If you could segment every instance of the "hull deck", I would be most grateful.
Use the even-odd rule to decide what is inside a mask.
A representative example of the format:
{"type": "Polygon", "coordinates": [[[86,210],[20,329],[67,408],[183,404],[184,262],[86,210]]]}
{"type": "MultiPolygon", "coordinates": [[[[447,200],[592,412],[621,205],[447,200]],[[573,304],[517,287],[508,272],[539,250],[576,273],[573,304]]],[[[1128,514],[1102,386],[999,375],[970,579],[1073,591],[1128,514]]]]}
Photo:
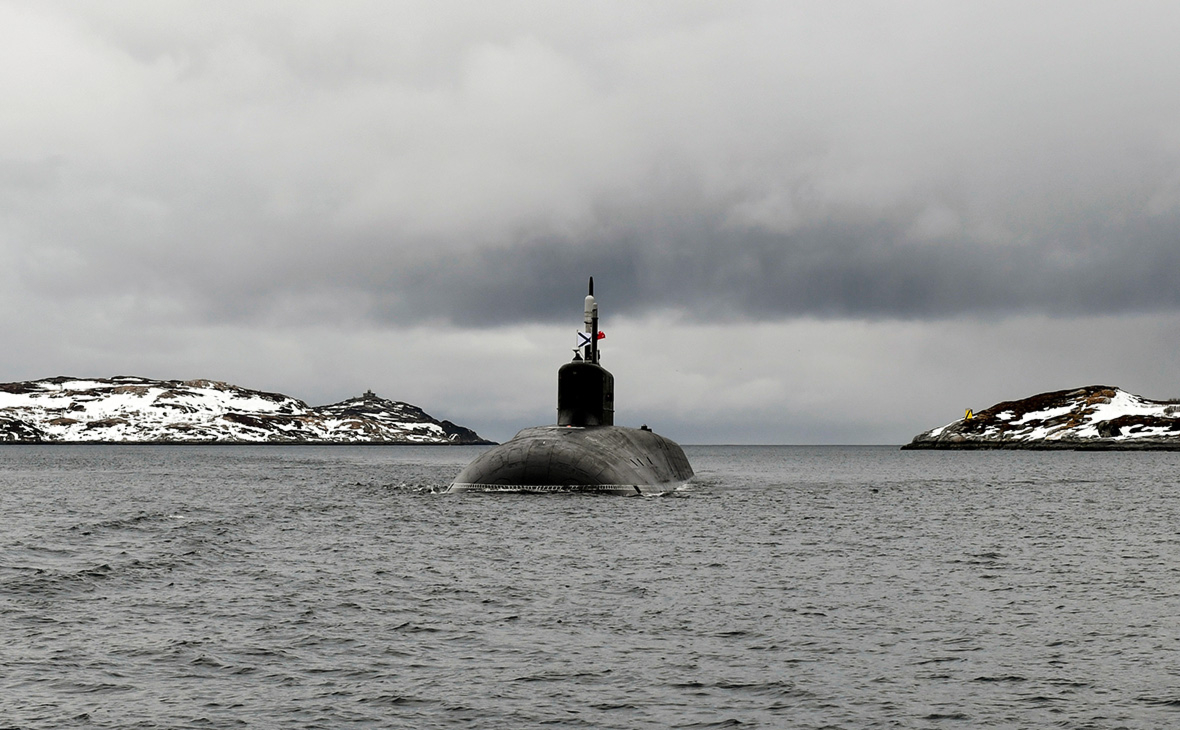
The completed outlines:
{"type": "Polygon", "coordinates": [[[673,491],[693,477],[693,472],[679,445],[648,430],[612,426],[574,427],[551,426],[526,429],[510,441],[483,453],[458,475],[446,492],[533,493],[568,492],[631,495],[657,494],[673,491]]]}
{"type": "Polygon", "coordinates": [[[673,492],[684,483],[673,483],[661,485],[517,485],[491,484],[466,484],[454,483],[449,486],[445,493],[462,493],[466,492],[483,493],[581,493],[626,496],[657,495],[673,492]]]}

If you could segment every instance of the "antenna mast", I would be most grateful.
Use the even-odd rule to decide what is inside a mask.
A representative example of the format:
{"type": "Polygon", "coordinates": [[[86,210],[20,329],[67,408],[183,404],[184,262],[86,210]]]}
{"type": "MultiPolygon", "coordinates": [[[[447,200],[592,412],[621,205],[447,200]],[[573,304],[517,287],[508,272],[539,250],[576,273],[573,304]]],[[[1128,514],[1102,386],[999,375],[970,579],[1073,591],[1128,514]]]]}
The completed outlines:
{"type": "Polygon", "coordinates": [[[593,295],[593,276],[589,278],[588,294],[585,300],[584,315],[585,331],[589,334],[590,342],[585,349],[585,361],[598,365],[599,358],[597,341],[598,337],[598,310],[596,301],[593,295]]]}

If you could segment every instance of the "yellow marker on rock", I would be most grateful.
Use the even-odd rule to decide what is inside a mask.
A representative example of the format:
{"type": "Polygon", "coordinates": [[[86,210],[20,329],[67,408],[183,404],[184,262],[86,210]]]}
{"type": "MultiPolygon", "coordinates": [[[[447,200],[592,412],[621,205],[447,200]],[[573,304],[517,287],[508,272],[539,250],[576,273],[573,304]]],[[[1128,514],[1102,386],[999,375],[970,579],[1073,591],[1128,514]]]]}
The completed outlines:
{"type": "Polygon", "coordinates": [[[965,415],[965,420],[969,420],[973,419],[973,410],[967,407],[965,415]]]}

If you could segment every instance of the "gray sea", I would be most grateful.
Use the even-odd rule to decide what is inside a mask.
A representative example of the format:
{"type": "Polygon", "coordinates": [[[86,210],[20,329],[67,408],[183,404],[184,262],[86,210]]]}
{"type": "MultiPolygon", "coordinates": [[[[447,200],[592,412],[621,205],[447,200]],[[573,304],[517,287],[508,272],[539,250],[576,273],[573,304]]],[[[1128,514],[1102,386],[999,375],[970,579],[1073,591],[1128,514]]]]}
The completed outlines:
{"type": "Polygon", "coordinates": [[[899,452],[895,447],[687,447],[698,476],[687,488],[665,497],[437,494],[480,449],[463,447],[286,447],[2,446],[0,458],[0,728],[877,728],[1156,728],[1180,726],[1180,453],[899,452]]]}

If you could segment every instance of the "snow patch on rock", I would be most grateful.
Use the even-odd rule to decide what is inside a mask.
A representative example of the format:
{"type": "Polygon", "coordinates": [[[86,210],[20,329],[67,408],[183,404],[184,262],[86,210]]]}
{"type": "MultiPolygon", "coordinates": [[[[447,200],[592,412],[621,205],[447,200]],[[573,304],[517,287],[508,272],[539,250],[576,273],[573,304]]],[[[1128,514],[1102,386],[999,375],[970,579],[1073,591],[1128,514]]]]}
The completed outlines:
{"type": "Polygon", "coordinates": [[[466,444],[488,443],[471,430],[433,418],[416,406],[379,397],[371,393],[326,406],[314,407],[286,395],[246,389],[230,384],[211,380],[161,381],[131,376],[120,376],[108,379],[82,379],[66,377],[0,384],[0,440],[9,442],[310,443],[466,444]]]}
{"type": "Polygon", "coordinates": [[[1147,399],[1110,386],[1095,385],[1073,390],[1045,393],[1021,400],[997,404],[986,410],[920,434],[904,448],[1180,448],[1180,404],[1147,399]]]}

